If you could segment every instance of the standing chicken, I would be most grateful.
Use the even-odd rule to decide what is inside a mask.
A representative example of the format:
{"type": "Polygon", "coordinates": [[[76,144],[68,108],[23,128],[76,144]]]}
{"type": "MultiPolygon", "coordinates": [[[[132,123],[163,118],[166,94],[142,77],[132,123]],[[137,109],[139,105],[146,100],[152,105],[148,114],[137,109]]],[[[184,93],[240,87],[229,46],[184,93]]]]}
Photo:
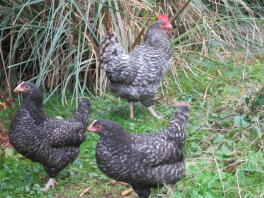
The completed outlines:
{"type": "Polygon", "coordinates": [[[72,118],[65,120],[59,120],[47,117],[44,112],[43,103],[43,96],[39,89],[33,84],[29,82],[21,82],[14,90],[15,93],[22,93],[23,98],[23,102],[19,109],[16,113],[11,123],[11,126],[9,132],[9,139],[14,148],[20,153],[33,161],[39,162],[43,165],[46,172],[50,177],[49,181],[42,190],[47,190],[55,185],[56,182],[54,178],[68,165],[76,159],[79,153],[80,144],[85,141],[85,135],[87,128],[87,121],[90,111],[90,103],[88,99],[83,99],[80,101],[76,112],[72,118]]]}
{"type": "Polygon", "coordinates": [[[168,18],[164,15],[159,15],[157,21],[149,27],[144,38],[144,41],[136,48],[127,54],[116,41],[114,35],[110,33],[106,34],[101,46],[100,53],[100,67],[105,70],[107,75],[110,80],[110,89],[119,96],[128,100],[130,104],[130,118],[133,119],[133,114],[134,102],[139,101],[148,108],[149,112],[155,117],[159,117],[158,116],[151,106],[154,102],[154,98],[158,87],[162,78],[168,70],[171,60],[171,47],[170,40],[166,32],[172,27],[168,18]]]}
{"type": "Polygon", "coordinates": [[[133,188],[140,198],[146,198],[149,196],[151,188],[155,188],[164,184],[174,184],[183,176],[185,167],[183,156],[182,149],[185,144],[185,138],[186,136],[184,130],[188,117],[188,103],[178,103],[183,106],[178,107],[175,115],[171,118],[170,123],[164,130],[153,134],[135,133],[129,133],[116,123],[109,120],[95,120],[88,128],[89,131],[94,132],[100,135],[100,138],[97,144],[96,151],[96,157],[97,163],[102,172],[114,179],[129,183],[133,188]]]}

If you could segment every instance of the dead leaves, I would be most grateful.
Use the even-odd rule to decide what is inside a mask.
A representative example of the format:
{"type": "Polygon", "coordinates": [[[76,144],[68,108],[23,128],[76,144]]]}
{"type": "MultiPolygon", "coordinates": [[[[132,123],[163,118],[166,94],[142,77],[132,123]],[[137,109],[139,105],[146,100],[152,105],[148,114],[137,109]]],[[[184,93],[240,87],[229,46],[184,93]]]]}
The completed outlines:
{"type": "MultiPolygon", "coordinates": [[[[8,109],[8,108],[10,105],[11,104],[15,101],[14,100],[12,97],[10,97],[6,98],[3,102],[0,102],[0,111],[8,109]]],[[[2,95],[0,95],[0,99],[3,99],[5,97],[2,95]]]]}
{"type": "Polygon", "coordinates": [[[221,70],[220,69],[216,69],[215,71],[217,75],[221,76],[222,74],[221,70]]]}
{"type": "MultiPolygon", "coordinates": [[[[4,147],[5,148],[9,147],[10,146],[10,142],[9,141],[7,132],[4,130],[3,123],[0,122],[0,146],[4,147]]],[[[10,104],[12,104],[14,101],[15,100],[11,97],[6,97],[8,98],[4,99],[5,98],[3,94],[0,94],[0,100],[1,98],[0,105],[0,112],[9,108],[10,104]]]]}
{"type": "MultiPolygon", "coordinates": [[[[111,185],[117,186],[120,185],[125,186],[129,186],[129,184],[124,182],[114,180],[109,182],[106,184],[111,185]]],[[[121,196],[126,196],[130,194],[130,193],[134,191],[133,190],[131,187],[121,192],[121,196]]]]}
{"type": "MultiPolygon", "coordinates": [[[[130,187],[128,188],[126,190],[122,191],[120,195],[121,195],[122,198],[129,197],[128,195],[132,193],[133,191],[132,187],[131,187],[128,186],[131,186],[130,185],[124,182],[118,181],[116,181],[114,180],[109,182],[105,185],[121,186],[119,185],[128,187],[130,187]]],[[[82,197],[86,194],[90,194],[92,197],[92,188],[91,186],[82,191],[79,195],[79,197],[82,197]]],[[[106,194],[108,195],[104,195],[104,198],[113,198],[113,195],[111,194],[106,194]]]]}
{"type": "Polygon", "coordinates": [[[87,188],[78,195],[81,197],[85,194],[90,192],[92,188],[90,185],[88,188],[87,188]]]}
{"type": "Polygon", "coordinates": [[[8,140],[8,135],[5,131],[0,128],[0,146],[4,147],[5,148],[9,147],[10,145],[9,138],[8,140]]]}
{"type": "Polygon", "coordinates": [[[231,159],[228,161],[229,165],[223,170],[226,172],[233,174],[235,174],[240,165],[241,165],[246,161],[236,161],[235,159],[231,159]]]}
{"type": "Polygon", "coordinates": [[[124,182],[114,180],[109,182],[108,181],[107,185],[112,185],[117,186],[118,185],[129,186],[129,184],[124,182]]]}
{"type": "Polygon", "coordinates": [[[133,189],[131,188],[126,189],[125,191],[121,192],[121,196],[126,196],[133,192],[133,189]]]}

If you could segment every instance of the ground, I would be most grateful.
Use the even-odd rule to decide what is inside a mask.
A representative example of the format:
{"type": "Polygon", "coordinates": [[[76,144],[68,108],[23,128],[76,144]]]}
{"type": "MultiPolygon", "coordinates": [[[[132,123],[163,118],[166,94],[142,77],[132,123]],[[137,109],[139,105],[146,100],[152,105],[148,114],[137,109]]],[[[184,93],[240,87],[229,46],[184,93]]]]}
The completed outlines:
{"type": "MultiPolygon", "coordinates": [[[[129,110],[127,102],[109,93],[100,98],[88,96],[92,103],[92,116],[88,123],[95,119],[104,118],[116,121],[130,132],[138,132],[151,133],[164,128],[175,111],[175,107],[170,103],[174,100],[182,100],[187,101],[192,105],[190,109],[190,117],[187,127],[187,138],[184,150],[187,167],[185,176],[175,185],[166,186],[161,189],[153,190],[150,198],[158,197],[185,198],[215,198],[230,197],[235,198],[264,197],[264,142],[263,134],[264,129],[263,116],[264,96],[261,91],[264,83],[264,60],[258,59],[238,61],[233,60],[229,63],[212,67],[196,66],[190,71],[186,68],[178,68],[177,73],[177,84],[170,72],[166,77],[158,97],[163,96],[157,103],[155,109],[163,116],[163,120],[157,120],[149,115],[146,109],[140,104],[136,104],[134,121],[129,119],[129,110]]],[[[122,185],[110,185],[112,180],[103,175],[97,168],[95,158],[95,148],[98,135],[88,132],[86,140],[81,146],[81,152],[79,158],[67,168],[61,172],[57,178],[58,184],[55,188],[47,192],[38,191],[49,180],[40,164],[34,163],[15,152],[12,148],[0,148],[0,197],[78,197],[87,187],[92,187],[89,193],[82,195],[87,198],[102,197],[121,197],[120,193],[130,187],[122,185]]],[[[45,103],[46,112],[49,116],[66,118],[71,116],[76,106],[69,101],[67,106],[61,104],[60,96],[54,96],[45,103]]],[[[13,113],[18,107],[19,99],[8,108],[0,111],[0,129],[7,132],[13,113]]],[[[132,192],[129,197],[137,197],[132,192]]]]}

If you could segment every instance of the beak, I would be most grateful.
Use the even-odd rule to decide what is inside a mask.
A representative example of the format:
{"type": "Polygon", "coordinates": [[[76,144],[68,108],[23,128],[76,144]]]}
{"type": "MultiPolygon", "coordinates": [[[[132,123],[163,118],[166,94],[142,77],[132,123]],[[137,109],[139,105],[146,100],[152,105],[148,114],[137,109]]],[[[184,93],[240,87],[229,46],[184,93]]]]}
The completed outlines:
{"type": "Polygon", "coordinates": [[[22,85],[24,82],[21,83],[12,91],[16,94],[26,91],[25,90],[22,86],[22,85]]]}
{"type": "Polygon", "coordinates": [[[173,27],[170,23],[168,26],[168,29],[173,29],[173,27]]]}
{"type": "Polygon", "coordinates": [[[94,123],[98,120],[94,120],[90,125],[88,128],[88,131],[93,132],[97,132],[97,131],[95,127],[93,127],[94,123]]]}

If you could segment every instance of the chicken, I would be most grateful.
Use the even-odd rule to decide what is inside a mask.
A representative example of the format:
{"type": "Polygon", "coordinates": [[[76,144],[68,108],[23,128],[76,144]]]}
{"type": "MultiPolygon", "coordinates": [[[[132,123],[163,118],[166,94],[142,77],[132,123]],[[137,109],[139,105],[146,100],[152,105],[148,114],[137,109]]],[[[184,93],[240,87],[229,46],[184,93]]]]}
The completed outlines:
{"type": "Polygon", "coordinates": [[[43,96],[39,89],[33,84],[29,82],[21,82],[14,90],[15,93],[22,93],[23,98],[23,102],[22,104],[14,116],[9,131],[9,138],[10,142],[16,151],[35,162],[39,162],[43,165],[46,172],[50,178],[48,182],[42,190],[45,191],[54,186],[56,182],[54,178],[68,165],[78,157],[80,144],[85,141],[85,134],[87,130],[87,120],[90,113],[90,103],[88,99],[81,99],[76,112],[72,118],[65,120],[59,120],[47,117],[44,112],[43,101],[43,96]]]}
{"type": "Polygon", "coordinates": [[[159,15],[157,21],[149,27],[144,38],[144,41],[136,48],[127,54],[116,41],[115,36],[111,33],[106,34],[100,48],[100,68],[106,71],[106,74],[110,81],[110,89],[119,96],[128,100],[130,104],[130,117],[132,120],[134,116],[133,112],[134,102],[140,101],[144,105],[147,107],[152,116],[159,117],[153,109],[154,99],[159,85],[162,78],[168,70],[171,60],[171,47],[170,40],[166,32],[172,27],[168,18],[164,15],[159,15]]]}
{"type": "Polygon", "coordinates": [[[174,184],[184,175],[185,165],[182,150],[185,144],[185,140],[186,136],[184,130],[188,117],[188,104],[182,101],[175,114],[171,119],[169,125],[163,130],[153,134],[137,133],[129,133],[116,123],[112,121],[103,119],[93,121],[93,123],[88,127],[88,131],[97,133],[100,137],[96,147],[96,160],[98,166],[102,172],[111,178],[116,180],[129,183],[140,198],[147,198],[150,193],[150,189],[167,184],[174,184]]]}

